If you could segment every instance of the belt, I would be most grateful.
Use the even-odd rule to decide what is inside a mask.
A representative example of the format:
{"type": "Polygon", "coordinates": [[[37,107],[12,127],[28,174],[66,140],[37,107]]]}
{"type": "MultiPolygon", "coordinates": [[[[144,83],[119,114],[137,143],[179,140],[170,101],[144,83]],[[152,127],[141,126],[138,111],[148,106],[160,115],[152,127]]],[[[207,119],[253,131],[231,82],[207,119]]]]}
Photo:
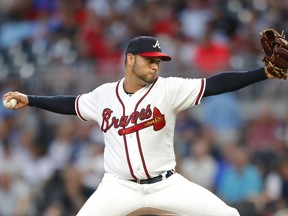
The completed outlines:
{"type": "Polygon", "coordinates": [[[151,184],[162,181],[164,176],[165,178],[163,179],[167,179],[168,178],[175,173],[173,170],[170,170],[166,172],[166,176],[165,173],[163,174],[152,178],[139,180],[140,179],[135,180],[135,179],[130,180],[130,181],[140,184],[151,184]]]}

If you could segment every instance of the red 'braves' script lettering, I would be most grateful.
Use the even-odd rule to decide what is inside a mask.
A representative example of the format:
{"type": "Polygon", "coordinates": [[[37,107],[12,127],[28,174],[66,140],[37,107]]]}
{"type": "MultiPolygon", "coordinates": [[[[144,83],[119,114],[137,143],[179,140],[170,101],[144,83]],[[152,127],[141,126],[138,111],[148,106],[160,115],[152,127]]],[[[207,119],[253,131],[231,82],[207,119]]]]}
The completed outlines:
{"type": "Polygon", "coordinates": [[[102,113],[102,120],[101,129],[103,132],[107,132],[111,127],[117,128],[121,127],[125,127],[130,123],[136,123],[138,119],[142,121],[143,120],[151,118],[152,114],[152,112],[150,106],[148,104],[146,108],[142,108],[140,111],[136,111],[132,113],[128,116],[129,115],[122,116],[119,118],[112,116],[113,111],[111,109],[107,108],[104,109],[102,113]]]}

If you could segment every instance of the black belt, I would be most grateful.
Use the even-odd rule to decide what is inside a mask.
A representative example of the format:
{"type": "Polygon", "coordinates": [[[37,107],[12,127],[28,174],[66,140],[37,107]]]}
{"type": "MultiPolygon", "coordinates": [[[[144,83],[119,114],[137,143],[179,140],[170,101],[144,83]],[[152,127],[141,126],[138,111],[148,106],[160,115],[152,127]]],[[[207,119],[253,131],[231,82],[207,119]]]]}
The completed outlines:
{"type": "MultiPolygon", "coordinates": [[[[151,184],[162,181],[163,177],[163,175],[160,175],[152,178],[140,180],[138,179],[136,180],[132,179],[134,180],[130,180],[130,181],[140,184],[151,184]]],[[[173,170],[169,170],[169,172],[168,170],[165,176],[166,180],[168,178],[175,173],[173,170]]]]}

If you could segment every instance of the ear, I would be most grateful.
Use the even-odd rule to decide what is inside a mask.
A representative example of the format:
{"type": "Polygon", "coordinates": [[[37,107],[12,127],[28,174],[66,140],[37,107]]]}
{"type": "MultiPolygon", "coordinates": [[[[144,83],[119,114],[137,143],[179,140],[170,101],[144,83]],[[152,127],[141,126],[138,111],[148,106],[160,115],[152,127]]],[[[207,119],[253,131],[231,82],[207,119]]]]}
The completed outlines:
{"type": "Polygon", "coordinates": [[[126,57],[127,59],[127,64],[129,65],[134,64],[135,60],[135,56],[133,54],[129,53],[128,53],[126,57]]]}

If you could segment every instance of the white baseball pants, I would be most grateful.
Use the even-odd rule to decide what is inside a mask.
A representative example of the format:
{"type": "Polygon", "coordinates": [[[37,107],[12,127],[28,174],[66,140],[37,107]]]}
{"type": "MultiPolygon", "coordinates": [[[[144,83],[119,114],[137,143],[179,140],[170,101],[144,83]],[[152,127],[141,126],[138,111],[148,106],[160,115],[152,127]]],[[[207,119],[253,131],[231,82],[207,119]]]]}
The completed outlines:
{"type": "Polygon", "coordinates": [[[91,197],[87,201],[77,215],[78,216],[128,216],[137,216],[145,214],[165,215],[196,216],[240,216],[237,210],[225,204],[222,200],[206,189],[196,184],[189,181],[178,173],[174,174],[168,178],[156,183],[150,184],[138,184],[134,182],[120,179],[116,176],[107,172],[104,176],[102,181],[97,189],[91,197]]]}

